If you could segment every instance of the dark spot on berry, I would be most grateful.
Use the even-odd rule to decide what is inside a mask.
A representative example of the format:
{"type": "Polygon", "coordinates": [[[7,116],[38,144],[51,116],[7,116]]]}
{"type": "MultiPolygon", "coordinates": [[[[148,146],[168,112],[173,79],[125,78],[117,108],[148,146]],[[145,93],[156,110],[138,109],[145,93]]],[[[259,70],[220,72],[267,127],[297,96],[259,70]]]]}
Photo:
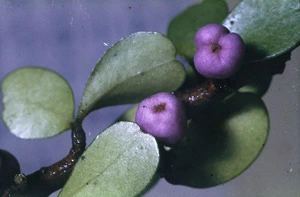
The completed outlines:
{"type": "Polygon", "coordinates": [[[160,112],[165,110],[166,104],[167,103],[160,103],[160,104],[153,107],[154,112],[160,112]]]}
{"type": "Polygon", "coordinates": [[[81,158],[82,161],[86,159],[85,158],[87,157],[83,156],[81,158]]]}
{"type": "Polygon", "coordinates": [[[216,53],[220,51],[221,50],[221,46],[217,43],[211,43],[211,49],[213,53],[216,53]]]}
{"type": "Polygon", "coordinates": [[[230,24],[233,25],[234,23],[234,21],[230,21],[230,24]]]}

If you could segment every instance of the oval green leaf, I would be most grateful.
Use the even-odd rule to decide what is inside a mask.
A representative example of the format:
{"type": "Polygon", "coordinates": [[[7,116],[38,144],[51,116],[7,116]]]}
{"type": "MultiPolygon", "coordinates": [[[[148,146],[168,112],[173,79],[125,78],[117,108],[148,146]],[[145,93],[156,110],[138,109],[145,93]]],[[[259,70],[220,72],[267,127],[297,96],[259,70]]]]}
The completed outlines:
{"type": "Polygon", "coordinates": [[[181,13],[173,19],[170,23],[168,27],[168,31],[167,35],[175,45],[179,55],[184,57],[189,60],[193,59],[194,54],[195,52],[194,37],[198,29],[207,24],[212,23],[216,23],[220,24],[224,20],[228,13],[227,3],[223,0],[206,0],[201,3],[194,5],[188,8],[181,13]]]}
{"type": "Polygon", "coordinates": [[[119,122],[106,129],[96,138],[83,154],[77,164],[71,176],[59,195],[59,197],[81,196],[88,197],[100,196],[127,197],[135,196],[141,193],[151,182],[156,176],[156,172],[159,161],[159,153],[158,146],[154,137],[144,133],[140,130],[139,126],[134,123],[128,122],[119,122]]]}
{"type": "Polygon", "coordinates": [[[184,67],[175,57],[176,51],[174,46],[171,41],[161,34],[146,32],[138,32],[122,39],[109,49],[100,60],[91,74],[86,86],[80,106],[79,120],[83,120],[84,117],[93,110],[103,107],[112,105],[132,103],[138,102],[144,98],[158,92],[165,91],[172,91],[180,87],[185,80],[186,74],[184,67]]]}
{"type": "Polygon", "coordinates": [[[3,98],[3,102],[4,110],[2,115],[5,123],[11,132],[18,137],[28,139],[34,139],[51,137],[69,129],[71,123],[74,119],[74,104],[73,93],[69,85],[61,76],[54,72],[43,68],[35,67],[28,67],[26,68],[19,69],[9,74],[4,80],[1,87],[3,98]]]}
{"type": "Polygon", "coordinates": [[[215,186],[223,183],[232,179],[247,169],[250,165],[257,157],[263,148],[268,135],[269,125],[268,113],[262,100],[254,94],[244,93],[237,93],[227,99],[213,110],[210,115],[204,116],[199,122],[195,121],[191,121],[188,128],[188,135],[174,148],[169,152],[172,156],[171,165],[165,177],[170,183],[185,185],[198,188],[203,188],[215,186]]]}
{"type": "Polygon", "coordinates": [[[225,20],[223,24],[228,27],[231,32],[235,32],[241,35],[247,47],[245,61],[257,61],[277,56],[290,50],[299,44],[300,38],[300,4],[298,0],[244,0],[238,4],[238,5],[225,20]]]}

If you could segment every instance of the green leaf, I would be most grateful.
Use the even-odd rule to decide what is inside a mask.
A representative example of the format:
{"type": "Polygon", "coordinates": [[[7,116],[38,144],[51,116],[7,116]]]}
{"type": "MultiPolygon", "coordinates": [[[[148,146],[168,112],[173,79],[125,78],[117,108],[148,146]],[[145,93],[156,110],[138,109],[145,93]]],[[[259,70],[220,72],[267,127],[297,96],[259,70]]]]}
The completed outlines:
{"type": "Polygon", "coordinates": [[[189,60],[193,58],[195,52],[194,37],[198,29],[207,24],[212,23],[216,23],[220,24],[224,20],[228,13],[227,3],[223,0],[206,0],[201,3],[194,5],[188,8],[177,16],[170,22],[167,35],[175,45],[179,55],[183,56],[189,60]]]}
{"type": "Polygon", "coordinates": [[[70,128],[70,125],[74,118],[74,102],[72,90],[66,81],[61,76],[54,72],[43,68],[33,67],[29,67],[25,68],[19,69],[9,74],[4,80],[2,84],[2,89],[4,110],[2,115],[5,123],[13,134],[21,138],[32,139],[51,137],[60,133],[70,128]]]}
{"type": "Polygon", "coordinates": [[[240,34],[245,42],[247,48],[245,60],[248,61],[256,61],[274,57],[284,53],[290,50],[299,44],[300,38],[300,4],[298,0],[245,0],[238,4],[238,5],[226,19],[223,24],[231,31],[240,34]]]}
{"type": "Polygon", "coordinates": [[[59,195],[59,197],[81,196],[90,197],[98,196],[129,197],[135,196],[142,192],[151,182],[155,178],[159,160],[159,153],[158,146],[154,137],[144,133],[140,130],[139,126],[134,123],[126,122],[119,122],[108,128],[99,135],[86,150],[76,165],[74,170],[71,176],[59,195]]]}
{"type": "Polygon", "coordinates": [[[169,170],[166,174],[165,178],[171,183],[185,185],[193,187],[202,188],[216,186],[232,179],[247,169],[250,165],[257,157],[263,148],[268,135],[269,125],[268,113],[262,100],[254,94],[244,93],[237,93],[227,98],[209,114],[203,115],[198,121],[192,120],[189,124],[187,137],[182,140],[178,145],[170,151],[171,157],[169,170]]]}
{"type": "Polygon", "coordinates": [[[186,74],[184,67],[180,62],[175,59],[176,50],[173,44],[164,36],[158,33],[142,32],[138,32],[122,39],[109,49],[100,60],[91,74],[86,86],[80,107],[79,119],[82,120],[89,113],[93,110],[103,107],[112,105],[132,103],[136,103],[146,97],[158,92],[165,91],[172,91],[180,87],[185,80],[186,74]]]}

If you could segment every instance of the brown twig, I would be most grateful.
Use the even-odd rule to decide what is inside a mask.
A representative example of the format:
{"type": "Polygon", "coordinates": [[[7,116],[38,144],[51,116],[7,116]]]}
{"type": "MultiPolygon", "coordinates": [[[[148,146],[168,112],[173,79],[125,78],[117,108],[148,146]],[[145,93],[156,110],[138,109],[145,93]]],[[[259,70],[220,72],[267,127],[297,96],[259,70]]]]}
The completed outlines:
{"type": "Polygon", "coordinates": [[[229,85],[227,81],[228,80],[220,80],[206,79],[205,81],[197,85],[193,88],[189,89],[180,89],[173,93],[181,100],[182,100],[186,107],[189,119],[190,118],[196,116],[200,112],[204,112],[217,102],[221,101],[221,100],[234,91],[229,85]]]}
{"type": "Polygon", "coordinates": [[[11,188],[6,189],[2,195],[2,197],[22,196],[35,197],[40,197],[47,196],[58,189],[59,189],[65,184],[71,173],[75,165],[79,158],[82,154],[85,149],[86,143],[86,138],[85,133],[80,122],[75,122],[72,126],[72,147],[68,155],[61,160],[52,165],[48,167],[44,167],[37,171],[24,177],[18,181],[15,180],[15,184],[10,187],[11,188]]]}

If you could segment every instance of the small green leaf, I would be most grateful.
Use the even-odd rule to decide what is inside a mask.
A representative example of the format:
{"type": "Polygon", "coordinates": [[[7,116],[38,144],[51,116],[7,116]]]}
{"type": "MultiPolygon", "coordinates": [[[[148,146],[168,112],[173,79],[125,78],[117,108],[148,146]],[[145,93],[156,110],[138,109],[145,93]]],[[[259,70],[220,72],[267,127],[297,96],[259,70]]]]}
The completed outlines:
{"type": "Polygon", "coordinates": [[[33,67],[19,69],[9,74],[4,80],[2,84],[3,104],[4,104],[3,119],[5,123],[13,134],[21,138],[32,139],[51,137],[60,133],[70,128],[70,124],[74,118],[74,102],[72,90],[66,81],[60,76],[52,71],[43,68],[33,67]]]}
{"type": "Polygon", "coordinates": [[[172,91],[180,87],[185,80],[186,74],[184,67],[175,57],[176,51],[174,46],[167,37],[157,33],[139,32],[124,38],[118,42],[107,51],[96,66],[87,83],[81,103],[80,108],[79,119],[82,120],[89,113],[93,110],[103,107],[111,105],[134,103],[138,102],[144,98],[158,92],[165,91],[172,91]]]}
{"type": "Polygon", "coordinates": [[[238,5],[226,19],[223,24],[228,27],[231,32],[235,32],[241,35],[247,47],[245,61],[256,61],[274,57],[284,53],[290,50],[299,44],[300,38],[300,5],[299,0],[245,0],[238,4],[238,5]]]}
{"type": "Polygon", "coordinates": [[[212,23],[216,23],[220,24],[224,20],[228,13],[227,3],[223,0],[206,0],[201,3],[194,5],[190,7],[181,13],[172,20],[169,25],[167,36],[172,40],[175,45],[179,55],[183,56],[189,60],[193,58],[195,52],[194,37],[198,29],[207,24],[212,23]]]}
{"type": "Polygon", "coordinates": [[[81,157],[76,166],[71,176],[58,197],[82,196],[87,197],[101,196],[124,197],[130,197],[135,196],[142,192],[151,182],[156,176],[156,172],[159,161],[159,153],[158,146],[154,137],[144,133],[140,130],[139,126],[134,123],[126,122],[120,122],[113,125],[101,133],[87,149],[81,157]]]}
{"type": "Polygon", "coordinates": [[[170,183],[185,185],[193,187],[202,188],[216,186],[232,179],[247,169],[250,165],[257,157],[263,148],[268,135],[269,125],[268,113],[262,100],[254,94],[244,93],[238,93],[228,97],[209,114],[199,118],[199,122],[194,120],[189,123],[188,131],[188,135],[174,148],[170,152],[172,160],[165,177],[170,183]]]}

